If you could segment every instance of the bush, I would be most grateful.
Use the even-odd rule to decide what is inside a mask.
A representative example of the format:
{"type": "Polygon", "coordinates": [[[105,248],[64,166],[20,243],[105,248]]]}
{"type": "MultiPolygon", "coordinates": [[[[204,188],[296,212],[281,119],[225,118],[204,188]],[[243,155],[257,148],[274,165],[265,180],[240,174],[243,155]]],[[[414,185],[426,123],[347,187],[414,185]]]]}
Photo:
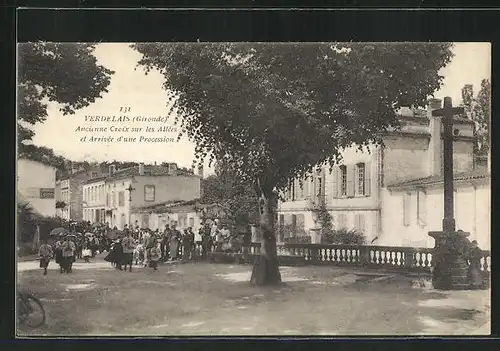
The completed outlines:
{"type": "Polygon", "coordinates": [[[354,229],[349,230],[344,228],[344,229],[324,231],[322,234],[321,241],[324,244],[332,244],[353,245],[363,245],[366,243],[366,239],[363,233],[358,231],[354,229]]]}
{"type": "Polygon", "coordinates": [[[276,230],[276,237],[280,239],[280,241],[285,242],[291,238],[300,237],[309,237],[304,229],[299,227],[300,228],[295,227],[295,228],[290,224],[286,224],[280,227],[276,227],[275,232],[276,230]]]}

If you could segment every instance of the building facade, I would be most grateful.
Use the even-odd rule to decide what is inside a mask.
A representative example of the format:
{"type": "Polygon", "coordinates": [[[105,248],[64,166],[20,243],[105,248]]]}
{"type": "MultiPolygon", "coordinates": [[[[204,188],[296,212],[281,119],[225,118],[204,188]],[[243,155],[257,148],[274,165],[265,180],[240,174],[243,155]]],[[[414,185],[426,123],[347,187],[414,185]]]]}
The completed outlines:
{"type": "Polygon", "coordinates": [[[106,177],[95,177],[97,178],[92,178],[83,184],[82,192],[83,196],[82,210],[83,212],[82,216],[84,221],[97,222],[105,223],[106,198],[105,181],[106,177]]]}
{"type": "Polygon", "coordinates": [[[56,181],[56,216],[65,219],[69,221],[70,219],[70,180],[68,179],[60,180],[60,179],[56,181]]]}
{"type": "Polygon", "coordinates": [[[166,225],[176,228],[181,231],[191,227],[195,235],[195,240],[202,240],[199,234],[199,230],[206,219],[213,220],[222,218],[225,213],[223,208],[217,204],[201,204],[195,201],[181,201],[179,202],[171,202],[150,206],[145,206],[133,208],[132,213],[132,219],[134,228],[136,224],[143,228],[148,228],[152,230],[164,230],[166,225]]]}
{"type": "MultiPolygon", "coordinates": [[[[400,227],[390,224],[401,211],[402,203],[392,197],[400,197],[394,190],[390,191],[388,186],[416,179],[442,176],[443,168],[441,118],[432,116],[432,111],[440,107],[440,100],[435,99],[430,101],[427,111],[406,109],[402,109],[400,114],[401,128],[388,133],[383,137],[384,146],[372,146],[369,152],[359,150],[354,146],[343,151],[343,163],[335,166],[330,170],[329,166],[322,167],[320,171],[312,174],[306,179],[292,181],[284,196],[285,200],[278,204],[278,222],[280,226],[289,225],[298,233],[309,235],[310,229],[319,227],[313,210],[324,204],[331,215],[335,229],[356,229],[364,234],[367,242],[376,245],[404,245],[412,242],[429,247],[433,247],[433,238],[423,240],[421,236],[416,237],[408,231],[403,241],[400,227]]],[[[474,171],[473,146],[473,122],[465,118],[454,117],[454,172],[459,173],[474,171]]],[[[436,200],[442,205],[442,197],[436,196],[436,200]]],[[[440,226],[428,230],[441,230],[440,226]]],[[[479,217],[485,215],[477,213],[479,217]]]]}
{"type": "Polygon", "coordinates": [[[56,170],[54,167],[35,161],[23,158],[19,158],[17,162],[17,187],[18,201],[28,202],[38,214],[52,217],[56,215],[56,200],[55,196],[56,176],[56,170]]]}
{"type": "MultiPolygon", "coordinates": [[[[393,184],[387,186],[387,191],[384,195],[384,200],[387,210],[382,212],[382,228],[390,228],[390,230],[383,230],[384,234],[380,239],[380,244],[419,247],[434,247],[434,239],[428,235],[428,231],[437,231],[442,229],[442,220],[444,215],[443,202],[443,176],[432,176],[393,184]]],[[[484,170],[454,174],[454,211],[457,230],[461,230],[470,233],[469,239],[478,241],[481,248],[487,250],[491,249],[490,238],[491,180],[490,174],[484,170]]]]}
{"type": "Polygon", "coordinates": [[[133,167],[116,171],[112,165],[108,176],[105,180],[106,204],[105,210],[106,221],[112,227],[116,227],[121,230],[126,225],[134,225],[137,219],[143,228],[151,227],[150,216],[142,213],[140,220],[132,216],[132,209],[169,202],[194,200],[200,197],[200,176],[184,171],[178,170],[176,164],[171,164],[167,167],[152,165],[145,166],[142,162],[138,167],[133,167]]]}
{"type": "Polygon", "coordinates": [[[61,198],[57,200],[65,203],[66,207],[59,211],[58,210],[58,215],[65,216],[64,218],[75,221],[80,221],[84,220],[83,213],[84,204],[83,191],[84,184],[91,179],[102,177],[105,173],[101,167],[97,166],[89,169],[72,169],[71,173],[60,178],[61,198]],[[66,196],[64,201],[61,197],[66,196]],[[69,218],[65,218],[69,215],[69,218]]]}

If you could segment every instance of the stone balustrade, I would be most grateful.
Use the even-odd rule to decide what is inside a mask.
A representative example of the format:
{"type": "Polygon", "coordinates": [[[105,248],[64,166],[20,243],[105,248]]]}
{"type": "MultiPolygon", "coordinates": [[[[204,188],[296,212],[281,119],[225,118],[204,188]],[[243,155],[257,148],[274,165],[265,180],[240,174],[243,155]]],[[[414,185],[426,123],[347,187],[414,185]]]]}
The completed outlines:
{"type": "MultiPolygon", "coordinates": [[[[432,265],[432,248],[396,247],[398,246],[368,246],[329,244],[277,244],[277,252],[279,257],[294,256],[299,256],[304,257],[306,264],[315,265],[352,266],[375,268],[381,268],[391,270],[401,270],[409,272],[415,272],[430,273],[432,265]]],[[[491,256],[490,251],[483,250],[483,256],[481,263],[483,271],[491,272],[491,256]]],[[[251,256],[255,256],[261,254],[261,244],[256,242],[252,242],[247,252],[251,256]]],[[[201,249],[201,242],[197,242],[197,247],[201,249]]],[[[242,253],[241,248],[236,252],[242,253]]]]}

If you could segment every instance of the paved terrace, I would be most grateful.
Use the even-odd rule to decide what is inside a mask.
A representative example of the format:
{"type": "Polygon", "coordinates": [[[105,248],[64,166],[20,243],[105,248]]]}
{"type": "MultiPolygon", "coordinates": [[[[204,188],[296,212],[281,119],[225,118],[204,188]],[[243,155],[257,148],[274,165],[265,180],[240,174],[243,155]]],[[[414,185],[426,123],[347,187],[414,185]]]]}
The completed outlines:
{"type": "Polygon", "coordinates": [[[18,266],[20,287],[30,290],[42,300],[47,311],[47,325],[33,331],[18,330],[19,335],[116,335],[139,336],[224,335],[430,335],[489,335],[490,291],[436,291],[418,277],[347,268],[317,266],[295,267],[280,267],[284,283],[278,287],[253,287],[249,285],[251,266],[207,263],[164,264],[155,272],[147,268],[135,267],[132,273],[114,270],[108,263],[99,258],[90,263],[76,262],[73,274],[59,274],[56,264],[52,262],[47,276],[43,276],[36,261],[20,262],[18,266]]]}

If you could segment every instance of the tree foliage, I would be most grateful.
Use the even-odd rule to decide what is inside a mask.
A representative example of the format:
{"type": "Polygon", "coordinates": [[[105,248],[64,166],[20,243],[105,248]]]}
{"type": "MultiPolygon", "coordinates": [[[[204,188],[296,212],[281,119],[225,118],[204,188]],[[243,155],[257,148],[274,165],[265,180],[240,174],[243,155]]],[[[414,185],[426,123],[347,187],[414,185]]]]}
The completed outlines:
{"type": "Polygon", "coordinates": [[[23,146],[23,148],[19,149],[18,156],[20,158],[25,158],[45,164],[53,167],[61,171],[65,170],[70,166],[71,162],[62,156],[56,155],[52,149],[45,147],[37,146],[32,144],[28,144],[23,146]]]}
{"type": "Polygon", "coordinates": [[[111,76],[114,72],[98,64],[93,52],[95,48],[95,44],[75,43],[57,43],[37,42],[18,44],[18,121],[25,122],[18,125],[18,145],[21,150],[25,147],[24,141],[31,140],[35,133],[28,127],[45,121],[47,117],[47,102],[59,102],[61,112],[65,115],[74,114],[76,110],[86,107],[102,96],[102,92],[107,92],[111,76]]]}
{"type": "Polygon", "coordinates": [[[476,138],[475,149],[475,154],[484,155],[488,153],[490,145],[490,129],[491,107],[490,103],[491,99],[491,82],[487,79],[483,79],[481,82],[481,87],[476,97],[474,95],[473,86],[469,84],[465,85],[462,89],[462,104],[468,117],[474,121],[474,135],[476,138]]]}
{"type": "Polygon", "coordinates": [[[196,143],[195,155],[199,162],[207,158],[210,164],[215,160],[226,163],[236,178],[253,185],[259,200],[260,227],[263,241],[263,255],[259,256],[254,266],[251,282],[258,284],[274,284],[281,280],[278,267],[274,224],[278,192],[286,187],[291,179],[306,177],[315,167],[327,162],[331,166],[340,161],[343,149],[354,144],[362,148],[381,141],[383,132],[399,126],[395,110],[402,106],[424,106],[427,100],[440,86],[443,78],[438,73],[452,58],[451,44],[445,43],[252,43],[142,43],[131,45],[143,56],[138,63],[148,72],[155,68],[165,77],[164,86],[168,96],[165,101],[181,130],[179,137],[185,134],[196,143]]]}
{"type": "Polygon", "coordinates": [[[288,180],[311,170],[315,165],[326,161],[333,163],[339,159],[342,149],[353,144],[364,145],[380,141],[380,133],[391,127],[397,126],[397,118],[394,109],[402,105],[423,105],[428,97],[439,87],[442,79],[437,72],[451,60],[450,43],[372,44],[344,43],[340,44],[252,43],[162,44],[136,44],[132,46],[144,55],[139,63],[148,69],[157,68],[165,77],[165,88],[169,93],[169,100],[184,133],[196,142],[196,157],[225,160],[233,166],[239,177],[249,181],[258,181],[264,192],[285,187],[288,180]]]}

